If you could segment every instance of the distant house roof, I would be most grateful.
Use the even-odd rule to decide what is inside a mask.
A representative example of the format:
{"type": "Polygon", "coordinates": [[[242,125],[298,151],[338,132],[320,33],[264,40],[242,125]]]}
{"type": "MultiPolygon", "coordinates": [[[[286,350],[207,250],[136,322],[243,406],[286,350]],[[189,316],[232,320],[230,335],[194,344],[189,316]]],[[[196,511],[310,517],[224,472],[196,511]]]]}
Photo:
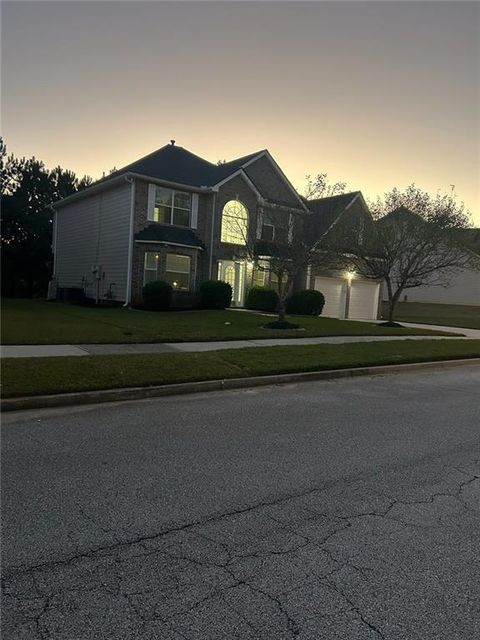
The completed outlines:
{"type": "Polygon", "coordinates": [[[172,225],[165,225],[157,223],[152,223],[135,235],[135,239],[139,241],[152,241],[183,245],[198,248],[204,248],[203,244],[194,231],[188,228],[177,227],[172,225]]]}
{"type": "Polygon", "coordinates": [[[330,227],[346,208],[361,192],[357,191],[339,195],[306,201],[307,206],[313,214],[310,219],[310,223],[313,231],[317,234],[322,234],[330,227]]]}
{"type": "Polygon", "coordinates": [[[469,249],[480,256],[480,228],[469,228],[462,230],[464,236],[464,240],[469,249]]]}

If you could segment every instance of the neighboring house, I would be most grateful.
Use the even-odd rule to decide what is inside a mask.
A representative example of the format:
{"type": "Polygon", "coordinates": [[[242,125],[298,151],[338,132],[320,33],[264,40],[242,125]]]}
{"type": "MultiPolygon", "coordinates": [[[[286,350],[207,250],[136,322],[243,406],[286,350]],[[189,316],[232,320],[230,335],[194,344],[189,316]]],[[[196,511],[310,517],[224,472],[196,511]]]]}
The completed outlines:
{"type": "MultiPolygon", "coordinates": [[[[172,142],[168,145],[110,175],[85,189],[53,205],[55,216],[53,240],[54,270],[49,297],[56,297],[61,290],[81,287],[88,297],[98,300],[112,299],[125,305],[141,304],[143,284],[158,279],[169,281],[174,290],[174,306],[190,306],[201,282],[211,279],[223,280],[231,284],[233,292],[232,306],[243,307],[247,289],[254,284],[271,285],[273,276],[267,271],[268,255],[259,270],[250,258],[246,240],[266,244],[285,240],[296,216],[320,221],[319,230],[326,220],[323,201],[307,202],[298,194],[266,149],[216,166],[172,142]]],[[[378,297],[377,284],[367,283],[372,291],[370,303],[358,311],[356,300],[357,283],[337,274],[327,274],[340,281],[349,299],[350,317],[377,317],[378,297]]],[[[329,223],[334,225],[358,208],[365,215],[363,199],[359,191],[344,198],[329,223]]],[[[329,288],[325,315],[345,316],[345,305],[333,303],[329,288]]],[[[307,286],[316,287],[319,274],[309,274],[307,286]]],[[[306,286],[306,276],[297,286],[306,286]]]]}
{"type": "MultiPolygon", "coordinates": [[[[418,302],[423,303],[467,305],[480,306],[480,269],[473,267],[460,269],[438,279],[446,281],[442,284],[431,284],[408,289],[401,295],[400,302],[418,302]]],[[[477,255],[480,264],[480,229],[464,229],[466,244],[473,253],[477,255]]],[[[387,301],[388,297],[384,288],[383,300],[387,301]]]]}

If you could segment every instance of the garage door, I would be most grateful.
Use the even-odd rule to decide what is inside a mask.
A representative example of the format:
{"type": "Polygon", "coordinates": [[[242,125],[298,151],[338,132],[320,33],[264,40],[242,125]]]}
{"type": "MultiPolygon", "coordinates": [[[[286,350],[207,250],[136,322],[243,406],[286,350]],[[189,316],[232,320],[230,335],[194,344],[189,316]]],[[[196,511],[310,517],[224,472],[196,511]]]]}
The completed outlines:
{"type": "Polygon", "coordinates": [[[349,309],[349,318],[354,319],[376,319],[377,317],[379,291],[380,287],[379,283],[373,282],[356,280],[354,279],[351,284],[351,289],[349,309]]]}
{"type": "Polygon", "coordinates": [[[314,288],[322,293],[325,298],[325,305],[322,314],[323,316],[339,318],[344,317],[346,290],[346,284],[343,280],[335,278],[315,277],[314,288]]]}

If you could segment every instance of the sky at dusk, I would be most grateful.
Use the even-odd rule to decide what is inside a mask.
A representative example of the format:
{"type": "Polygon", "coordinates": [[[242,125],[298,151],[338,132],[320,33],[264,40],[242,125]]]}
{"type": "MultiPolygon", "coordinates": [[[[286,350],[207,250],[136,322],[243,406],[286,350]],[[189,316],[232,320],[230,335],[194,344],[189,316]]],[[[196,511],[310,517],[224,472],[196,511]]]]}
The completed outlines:
{"type": "Polygon", "coordinates": [[[57,165],[97,178],[114,167],[118,168],[175,139],[178,144],[214,162],[268,148],[294,185],[302,192],[306,175],[327,172],[331,180],[341,180],[371,198],[395,186],[402,188],[413,181],[430,192],[454,187],[480,227],[480,3],[474,2],[357,2],[2,2],[2,132],[11,153],[41,158],[50,167],[57,165]]]}

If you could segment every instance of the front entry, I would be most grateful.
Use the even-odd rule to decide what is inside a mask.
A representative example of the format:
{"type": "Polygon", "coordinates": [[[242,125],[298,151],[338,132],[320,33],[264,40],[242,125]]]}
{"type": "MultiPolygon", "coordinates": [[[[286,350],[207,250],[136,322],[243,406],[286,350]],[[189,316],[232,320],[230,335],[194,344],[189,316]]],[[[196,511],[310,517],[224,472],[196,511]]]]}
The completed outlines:
{"type": "Polygon", "coordinates": [[[236,307],[241,307],[244,305],[245,291],[245,277],[246,261],[235,261],[223,260],[218,262],[218,279],[228,283],[232,288],[232,301],[231,306],[236,307]]]}

